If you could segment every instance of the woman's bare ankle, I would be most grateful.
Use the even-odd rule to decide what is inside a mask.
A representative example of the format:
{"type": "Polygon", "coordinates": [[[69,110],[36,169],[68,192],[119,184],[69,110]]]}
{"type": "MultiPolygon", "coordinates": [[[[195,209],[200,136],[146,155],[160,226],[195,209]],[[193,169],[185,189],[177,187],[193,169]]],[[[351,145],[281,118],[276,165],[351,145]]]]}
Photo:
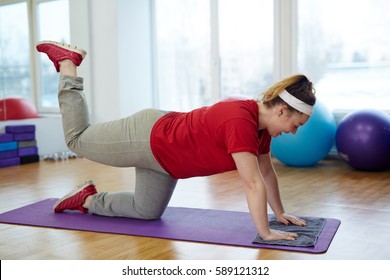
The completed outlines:
{"type": "Polygon", "coordinates": [[[91,202],[91,201],[93,197],[92,195],[89,195],[85,200],[83,205],[82,206],[87,209],[89,209],[91,202]]]}
{"type": "Polygon", "coordinates": [[[77,77],[77,67],[71,60],[67,59],[63,60],[58,62],[61,76],[72,76],[77,77]]]}

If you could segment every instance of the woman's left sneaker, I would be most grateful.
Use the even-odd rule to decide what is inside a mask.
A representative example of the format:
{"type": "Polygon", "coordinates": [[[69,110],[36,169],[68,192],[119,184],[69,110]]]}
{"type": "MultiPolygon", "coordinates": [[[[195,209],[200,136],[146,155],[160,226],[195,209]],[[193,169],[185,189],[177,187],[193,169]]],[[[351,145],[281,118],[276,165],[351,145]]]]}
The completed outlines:
{"type": "Polygon", "coordinates": [[[54,63],[57,72],[59,72],[59,62],[63,60],[68,59],[72,61],[76,66],[79,66],[85,57],[87,53],[86,51],[80,48],[71,45],[58,42],[50,41],[41,41],[36,45],[36,49],[40,52],[46,53],[51,61],[54,63]]]}

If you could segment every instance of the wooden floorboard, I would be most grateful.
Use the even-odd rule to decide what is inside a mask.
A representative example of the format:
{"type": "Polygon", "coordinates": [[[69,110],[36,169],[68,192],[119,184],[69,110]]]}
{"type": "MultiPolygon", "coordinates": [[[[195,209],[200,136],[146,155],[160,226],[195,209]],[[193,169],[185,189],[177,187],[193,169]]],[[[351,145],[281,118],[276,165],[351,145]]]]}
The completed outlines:
{"type": "MultiPolygon", "coordinates": [[[[281,192],[286,210],[297,215],[307,215],[340,219],[342,223],[328,251],[323,254],[312,254],[263,249],[256,249],[139,237],[14,225],[0,224],[0,259],[90,259],[94,260],[107,259],[128,259],[132,260],[159,259],[177,260],[226,259],[248,260],[263,259],[293,259],[316,260],[323,259],[344,260],[367,259],[390,259],[390,171],[382,172],[358,172],[353,170],[342,161],[330,159],[320,162],[315,168],[293,168],[284,166],[275,160],[275,165],[279,178],[281,192]]],[[[114,168],[91,162],[85,159],[71,159],[71,160],[52,162],[43,161],[36,163],[0,169],[0,213],[7,211],[47,198],[60,197],[83,180],[94,179],[99,191],[115,191],[134,190],[134,170],[130,168],[114,168]]],[[[169,206],[176,206],[241,211],[248,211],[240,180],[236,171],[204,178],[194,178],[180,181],[169,206]]]]}

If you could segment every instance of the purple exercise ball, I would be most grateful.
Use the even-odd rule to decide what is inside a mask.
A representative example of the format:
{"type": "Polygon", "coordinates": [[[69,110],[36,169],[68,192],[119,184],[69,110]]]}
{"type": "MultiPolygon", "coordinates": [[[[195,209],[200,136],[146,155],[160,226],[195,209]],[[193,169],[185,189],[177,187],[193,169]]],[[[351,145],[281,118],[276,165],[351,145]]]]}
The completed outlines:
{"type": "Polygon", "coordinates": [[[345,116],[341,121],[336,132],[336,146],[340,157],[352,167],[358,170],[369,171],[383,171],[390,167],[390,116],[381,111],[375,110],[359,110],[345,116]]]}

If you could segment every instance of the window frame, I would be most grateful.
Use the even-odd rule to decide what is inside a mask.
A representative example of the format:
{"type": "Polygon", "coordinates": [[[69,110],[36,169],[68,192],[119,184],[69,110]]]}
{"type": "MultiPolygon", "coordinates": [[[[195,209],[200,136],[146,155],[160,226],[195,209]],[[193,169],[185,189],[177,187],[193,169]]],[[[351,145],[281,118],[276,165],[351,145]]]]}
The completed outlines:
{"type": "MultiPolygon", "coordinates": [[[[211,79],[210,102],[213,103],[217,102],[222,99],[221,63],[219,35],[219,4],[220,0],[209,0],[210,2],[210,60],[210,71],[211,79]]],[[[151,34],[153,43],[152,46],[152,63],[154,71],[152,76],[154,86],[153,90],[154,106],[159,107],[161,98],[158,87],[159,81],[157,51],[158,48],[156,34],[156,0],[149,0],[151,5],[151,34]]],[[[274,63],[273,67],[274,75],[273,73],[274,79],[276,78],[283,77],[285,69],[282,58],[277,60],[275,59],[277,53],[284,53],[290,49],[285,47],[282,51],[276,47],[276,42],[274,39],[274,63]]],[[[274,18],[279,15],[277,8],[281,6],[285,6],[287,1],[292,6],[296,5],[296,0],[274,0],[274,18]]],[[[283,22],[283,26],[274,25],[274,30],[282,30],[288,26],[289,22],[283,22]]],[[[278,36],[274,36],[274,38],[278,36]]]]}
{"type": "MultiPolygon", "coordinates": [[[[295,72],[297,68],[297,8],[297,0],[274,0],[274,52],[273,79],[278,80],[295,72]]],[[[219,46],[219,0],[210,0],[210,61],[211,83],[211,102],[216,102],[220,100],[222,96],[221,83],[221,64],[219,46]]],[[[151,0],[151,21],[153,42],[152,49],[153,57],[152,61],[153,65],[153,69],[158,69],[158,63],[156,55],[157,51],[156,26],[156,21],[154,15],[156,14],[155,7],[156,7],[155,0],[151,0]]],[[[154,103],[158,108],[160,98],[157,86],[154,86],[153,95],[156,100],[154,103]]],[[[158,73],[153,74],[153,84],[158,85],[158,73]]]]}

